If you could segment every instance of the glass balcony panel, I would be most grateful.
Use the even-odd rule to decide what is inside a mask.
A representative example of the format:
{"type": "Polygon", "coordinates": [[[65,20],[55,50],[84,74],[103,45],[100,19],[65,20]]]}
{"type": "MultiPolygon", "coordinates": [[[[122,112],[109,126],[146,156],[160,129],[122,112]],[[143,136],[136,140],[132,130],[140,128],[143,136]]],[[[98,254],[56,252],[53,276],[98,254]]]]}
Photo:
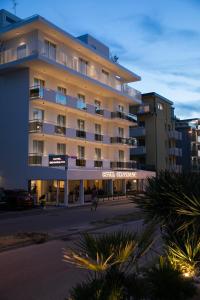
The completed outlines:
{"type": "Polygon", "coordinates": [[[77,100],[77,102],[76,107],[81,110],[86,110],[87,108],[87,107],[86,103],[80,100],[77,100]]]}
{"type": "Polygon", "coordinates": [[[61,94],[63,93],[58,93],[57,91],[56,96],[56,103],[64,105],[68,104],[67,103],[67,99],[66,95],[61,94]]]}

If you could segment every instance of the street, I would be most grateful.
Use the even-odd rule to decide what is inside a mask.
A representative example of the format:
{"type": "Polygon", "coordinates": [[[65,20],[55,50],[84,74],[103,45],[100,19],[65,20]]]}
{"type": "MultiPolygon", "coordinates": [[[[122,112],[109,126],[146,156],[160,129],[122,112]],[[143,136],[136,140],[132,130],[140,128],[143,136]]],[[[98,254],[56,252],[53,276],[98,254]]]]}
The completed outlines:
{"type": "MultiPolygon", "coordinates": [[[[74,235],[66,238],[65,240],[61,239],[50,241],[46,243],[38,245],[34,245],[25,247],[0,253],[0,264],[1,268],[0,279],[0,300],[64,300],[67,296],[70,289],[74,284],[81,281],[87,276],[86,272],[64,262],[63,259],[63,248],[67,249],[73,245],[73,241],[77,240],[80,235],[74,235]]],[[[100,206],[96,212],[91,212],[89,207],[80,208],[69,210],[61,210],[54,212],[41,214],[33,216],[20,217],[5,219],[0,221],[1,229],[1,233],[23,230],[48,230],[48,232],[59,232],[69,227],[78,228],[86,226],[92,221],[129,213],[134,209],[133,204],[128,203],[124,204],[100,206]]],[[[141,228],[141,220],[132,222],[116,225],[100,229],[93,229],[93,232],[101,233],[102,232],[120,229],[129,229],[129,230],[141,228]]]]}
{"type": "Polygon", "coordinates": [[[134,211],[134,204],[124,200],[120,201],[112,201],[99,205],[97,211],[91,211],[89,206],[80,207],[74,208],[49,208],[45,210],[36,211],[32,213],[26,212],[17,212],[14,214],[8,214],[8,218],[3,215],[0,215],[0,235],[9,234],[13,234],[19,232],[46,232],[57,235],[60,234],[64,234],[75,231],[79,228],[87,228],[93,222],[110,218],[120,215],[124,215],[130,213],[134,211]]]}

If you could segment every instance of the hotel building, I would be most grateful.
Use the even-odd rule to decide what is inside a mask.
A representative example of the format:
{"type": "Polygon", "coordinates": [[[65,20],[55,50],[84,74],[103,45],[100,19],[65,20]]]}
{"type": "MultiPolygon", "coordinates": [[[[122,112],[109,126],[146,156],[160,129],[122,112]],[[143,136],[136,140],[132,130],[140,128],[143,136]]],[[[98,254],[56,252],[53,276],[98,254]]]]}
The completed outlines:
{"type": "Polygon", "coordinates": [[[131,149],[131,159],[135,160],[140,166],[150,170],[154,170],[158,173],[163,170],[180,173],[182,170],[180,160],[182,156],[182,151],[180,143],[182,139],[182,134],[175,129],[175,122],[173,102],[156,93],[150,93],[142,94],[142,105],[132,107],[131,111],[137,115],[138,125],[130,128],[130,134],[133,138],[137,138],[137,147],[131,149]]]}
{"type": "Polygon", "coordinates": [[[183,155],[181,160],[182,170],[185,172],[196,172],[200,173],[200,119],[198,118],[194,118],[192,119],[183,119],[181,120],[177,119],[176,122],[176,130],[178,130],[182,135],[182,140],[180,144],[181,148],[182,146],[182,151],[183,155]]]}
{"type": "Polygon", "coordinates": [[[45,194],[49,195],[48,202],[66,205],[72,201],[73,195],[78,191],[78,200],[82,205],[86,199],[86,195],[94,185],[101,191],[111,194],[116,191],[126,194],[126,189],[143,189],[147,178],[155,173],[135,169],[134,163],[130,161],[130,147],[136,147],[136,139],[129,136],[129,127],[137,124],[136,116],[129,113],[129,106],[141,104],[141,94],[127,83],[138,81],[140,77],[110,58],[108,47],[88,34],[78,37],[74,37],[45,19],[39,15],[35,15],[26,19],[21,19],[4,10],[0,10],[0,96],[1,111],[0,126],[0,186],[9,189],[27,189],[36,191],[37,201],[41,195],[45,194]]]}

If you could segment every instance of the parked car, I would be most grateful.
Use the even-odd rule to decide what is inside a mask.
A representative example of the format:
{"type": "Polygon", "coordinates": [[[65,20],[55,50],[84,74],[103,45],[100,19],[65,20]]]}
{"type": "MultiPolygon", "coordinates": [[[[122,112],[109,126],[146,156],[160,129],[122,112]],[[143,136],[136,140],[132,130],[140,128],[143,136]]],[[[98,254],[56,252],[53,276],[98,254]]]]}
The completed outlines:
{"type": "Polygon", "coordinates": [[[27,191],[21,190],[4,190],[0,192],[0,208],[5,209],[13,209],[15,210],[20,209],[24,209],[33,208],[34,206],[34,201],[32,196],[27,191]]]}

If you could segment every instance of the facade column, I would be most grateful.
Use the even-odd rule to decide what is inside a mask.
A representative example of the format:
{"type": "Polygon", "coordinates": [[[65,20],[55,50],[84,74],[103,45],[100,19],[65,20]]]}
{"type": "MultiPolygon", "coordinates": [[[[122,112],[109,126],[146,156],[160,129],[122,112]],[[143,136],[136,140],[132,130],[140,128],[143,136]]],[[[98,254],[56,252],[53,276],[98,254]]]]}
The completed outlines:
{"type": "Polygon", "coordinates": [[[79,192],[79,196],[80,204],[83,205],[84,205],[84,181],[82,180],[80,180],[79,192]]]}
{"type": "Polygon", "coordinates": [[[108,180],[108,186],[107,184],[108,188],[108,193],[109,195],[113,195],[113,180],[111,179],[108,180]]]}
{"type": "Polygon", "coordinates": [[[57,180],[57,184],[56,195],[56,205],[59,205],[59,192],[60,186],[60,182],[61,181],[57,180]]]}
{"type": "Polygon", "coordinates": [[[125,196],[126,194],[126,181],[124,178],[122,181],[122,192],[125,196]]]}
{"type": "Polygon", "coordinates": [[[64,183],[64,206],[68,206],[68,180],[65,180],[64,183]]]}

